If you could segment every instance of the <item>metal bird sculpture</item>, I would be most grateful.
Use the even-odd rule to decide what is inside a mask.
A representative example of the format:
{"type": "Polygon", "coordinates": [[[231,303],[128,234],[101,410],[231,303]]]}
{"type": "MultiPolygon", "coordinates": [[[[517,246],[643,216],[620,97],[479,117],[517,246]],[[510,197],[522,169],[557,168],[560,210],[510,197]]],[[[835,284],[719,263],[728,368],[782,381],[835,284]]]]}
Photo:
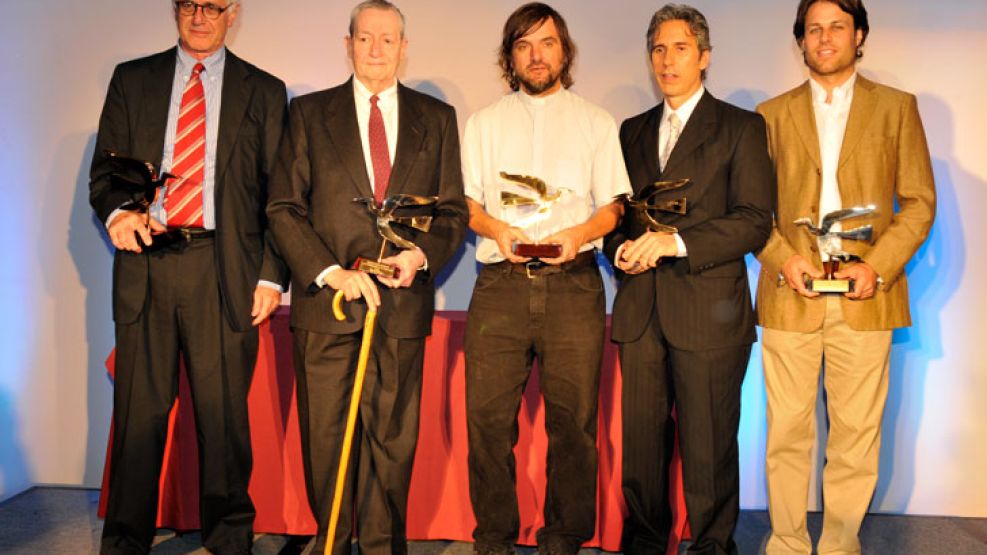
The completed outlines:
{"type": "Polygon", "coordinates": [[[150,162],[125,156],[113,151],[105,150],[104,154],[113,162],[115,170],[110,174],[111,186],[128,194],[131,200],[119,208],[123,210],[136,210],[147,213],[150,206],[154,201],[159,188],[163,187],[168,179],[178,178],[178,176],[165,172],[159,175],[155,166],[150,162]]]}
{"type": "Polygon", "coordinates": [[[690,183],[690,179],[686,178],[669,181],[658,181],[646,186],[635,195],[623,194],[615,198],[623,201],[633,211],[639,222],[651,230],[656,232],[675,233],[679,231],[677,227],[659,222],[656,218],[656,212],[670,213],[682,215],[687,214],[688,204],[686,197],[671,199],[655,200],[657,195],[666,191],[679,189],[690,183]]]}
{"type": "Polygon", "coordinates": [[[876,211],[875,205],[858,206],[834,211],[825,214],[819,227],[814,226],[810,218],[803,217],[796,220],[792,223],[797,226],[804,226],[810,234],[819,237],[834,237],[842,239],[871,241],[873,231],[873,226],[869,224],[864,226],[844,231],[831,231],[832,226],[836,223],[850,219],[872,214],[876,211]]]}
{"type": "Polygon", "coordinates": [[[553,205],[559,201],[564,195],[573,192],[569,189],[561,187],[550,192],[548,186],[544,180],[533,176],[513,174],[501,171],[499,174],[502,179],[531,192],[534,195],[526,195],[505,191],[501,192],[501,206],[535,206],[534,212],[529,215],[514,222],[516,227],[526,227],[535,222],[547,218],[553,205]]]}
{"type": "Polygon", "coordinates": [[[373,197],[359,197],[352,201],[364,204],[370,213],[375,216],[377,230],[385,241],[382,247],[382,254],[388,241],[404,249],[412,249],[416,246],[413,242],[402,237],[395,232],[390,224],[397,224],[404,225],[423,232],[428,232],[432,223],[433,215],[409,215],[405,216],[397,215],[396,212],[402,209],[424,208],[433,205],[438,201],[438,196],[424,196],[405,194],[397,194],[386,197],[378,207],[373,197]]]}

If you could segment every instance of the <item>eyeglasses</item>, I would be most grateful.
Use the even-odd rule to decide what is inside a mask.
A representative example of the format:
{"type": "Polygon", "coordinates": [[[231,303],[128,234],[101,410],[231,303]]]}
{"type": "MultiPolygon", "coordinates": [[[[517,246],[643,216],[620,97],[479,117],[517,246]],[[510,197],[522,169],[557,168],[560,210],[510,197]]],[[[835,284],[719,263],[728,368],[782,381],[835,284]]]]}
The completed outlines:
{"type": "Polygon", "coordinates": [[[232,2],[224,8],[212,3],[200,4],[190,0],[181,0],[175,2],[176,11],[184,16],[194,16],[197,10],[201,8],[203,15],[210,19],[216,19],[224,12],[233,6],[237,2],[232,2]]]}

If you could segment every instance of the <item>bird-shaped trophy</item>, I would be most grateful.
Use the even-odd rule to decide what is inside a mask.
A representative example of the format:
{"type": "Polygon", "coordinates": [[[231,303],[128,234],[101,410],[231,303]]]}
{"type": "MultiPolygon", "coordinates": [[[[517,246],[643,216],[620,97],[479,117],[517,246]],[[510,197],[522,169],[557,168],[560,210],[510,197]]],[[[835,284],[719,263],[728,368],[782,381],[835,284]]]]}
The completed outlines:
{"type": "MultiPolygon", "coordinates": [[[[554,205],[566,194],[571,193],[571,189],[563,188],[557,188],[551,191],[545,181],[539,178],[527,175],[511,174],[501,170],[500,177],[513,185],[525,190],[525,195],[508,191],[501,191],[501,206],[529,207],[527,214],[512,222],[513,226],[524,229],[533,225],[537,227],[539,222],[548,218],[554,205]]],[[[562,255],[562,245],[555,243],[525,243],[515,242],[512,246],[512,252],[518,256],[533,258],[556,258],[562,255]]]]}
{"type": "Polygon", "coordinates": [[[163,187],[167,179],[175,179],[179,177],[166,172],[159,174],[157,169],[151,162],[125,156],[110,150],[105,150],[104,154],[113,162],[114,170],[110,175],[111,187],[115,189],[126,193],[129,197],[129,201],[118,208],[122,210],[143,212],[146,219],[150,218],[150,207],[155,201],[159,188],[163,187]]]}
{"type": "Polygon", "coordinates": [[[633,212],[635,218],[650,231],[665,233],[678,233],[678,227],[660,222],[657,218],[659,213],[683,215],[687,213],[688,203],[686,196],[670,199],[657,199],[659,195],[667,191],[680,189],[690,183],[690,178],[668,181],[658,181],[643,188],[636,195],[623,194],[615,198],[623,201],[626,207],[633,212]]]}
{"type": "Polygon", "coordinates": [[[373,197],[354,198],[353,202],[363,203],[376,220],[376,229],[383,240],[376,260],[359,257],[355,262],[353,268],[364,272],[389,278],[400,277],[398,267],[381,262],[387,253],[387,247],[389,243],[404,249],[416,249],[415,243],[399,235],[390,225],[395,224],[403,225],[422,232],[428,232],[431,226],[433,215],[412,214],[400,215],[396,212],[403,211],[408,212],[429,209],[437,202],[438,196],[422,196],[406,194],[396,194],[386,197],[378,207],[373,197]]]}
{"type": "Polygon", "coordinates": [[[871,224],[844,231],[836,231],[831,228],[838,222],[873,214],[876,209],[874,205],[852,207],[830,212],[824,215],[819,226],[814,226],[810,217],[802,217],[792,223],[797,226],[803,226],[810,235],[818,238],[821,251],[828,255],[828,260],[823,260],[824,278],[814,279],[808,276],[803,277],[808,290],[823,293],[846,293],[854,290],[854,279],[838,279],[834,276],[839,270],[840,264],[860,260],[859,257],[842,250],[841,240],[849,240],[872,241],[873,229],[871,224]]]}
{"type": "MultiPolygon", "coordinates": [[[[180,177],[163,171],[160,175],[157,169],[151,162],[125,156],[110,150],[104,150],[104,154],[109,158],[113,165],[113,170],[110,174],[110,180],[111,188],[125,193],[129,198],[128,202],[119,207],[120,210],[135,211],[143,214],[147,226],[150,222],[150,207],[155,202],[159,189],[163,187],[168,179],[176,179],[180,177]]],[[[143,243],[139,235],[135,232],[139,243],[143,243]]]]}

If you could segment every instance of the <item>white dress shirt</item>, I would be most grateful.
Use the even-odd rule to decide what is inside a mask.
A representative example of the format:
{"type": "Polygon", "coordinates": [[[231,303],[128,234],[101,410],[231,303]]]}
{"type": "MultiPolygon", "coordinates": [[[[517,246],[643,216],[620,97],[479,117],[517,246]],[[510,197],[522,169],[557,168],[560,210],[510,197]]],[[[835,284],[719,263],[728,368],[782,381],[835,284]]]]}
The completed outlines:
{"type": "MultiPolygon", "coordinates": [[[[843,139],[853,98],[853,90],[856,78],[855,72],[847,81],[833,89],[831,101],[827,102],[827,91],[813,79],[809,79],[819,144],[822,178],[819,205],[819,224],[824,215],[830,212],[842,209],[842,203],[837,176],[837,172],[843,139]]],[[[819,237],[820,255],[824,261],[829,259],[826,250],[841,251],[841,239],[833,238],[824,241],[819,237]]],[[[840,223],[832,225],[831,231],[841,230],[840,223]]]]}
{"type": "MultiPolygon", "coordinates": [[[[564,229],[587,222],[597,209],[613,202],[615,196],[631,192],[619,142],[616,123],[610,114],[566,89],[547,96],[534,97],[522,92],[513,92],[473,114],[467,122],[462,145],[463,172],[466,196],[483,205],[491,216],[521,228],[532,241],[541,240],[564,229]],[[502,190],[532,197],[532,192],[499,177],[501,172],[534,176],[546,181],[550,192],[565,188],[559,200],[551,205],[547,213],[535,216],[537,208],[530,206],[501,206],[502,190]]],[[[504,260],[494,239],[479,237],[475,256],[479,262],[489,264],[504,260]]],[[[602,245],[602,238],[581,247],[582,252],[602,245]]]]}

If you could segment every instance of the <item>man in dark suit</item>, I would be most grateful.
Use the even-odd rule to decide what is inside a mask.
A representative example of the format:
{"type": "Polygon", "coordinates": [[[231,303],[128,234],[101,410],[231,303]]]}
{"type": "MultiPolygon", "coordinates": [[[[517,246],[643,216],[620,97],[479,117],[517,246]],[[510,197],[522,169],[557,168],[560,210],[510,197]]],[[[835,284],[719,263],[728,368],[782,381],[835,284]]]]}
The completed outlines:
{"type": "Polygon", "coordinates": [[[710,55],[709,31],[705,17],[691,6],[667,5],[654,14],[646,37],[655,76],[665,102],[622,123],[620,138],[632,186],[635,193],[658,180],[691,179],[684,188],[658,193],[657,202],[686,197],[686,214],[658,214],[658,219],[677,228],[677,233],[649,231],[629,210],[621,226],[606,239],[606,251],[623,275],[613,310],[612,339],[619,343],[623,380],[623,490],[628,510],[623,548],[630,553],[665,553],[672,519],[668,499],[668,472],[675,434],[671,411],[676,410],[682,456],[685,497],[692,537],[689,553],[737,553],[732,537],[739,509],[737,432],[740,412],[740,391],[755,333],[744,255],[763,246],[771,227],[771,200],[774,178],[766,147],[765,125],[759,116],[715,99],[702,86],[710,55]]]}
{"type": "Polygon", "coordinates": [[[178,48],[119,65],[113,73],[100,121],[91,170],[90,202],[117,249],[114,260],[113,303],[117,347],[114,394],[114,429],[109,497],[100,553],[147,553],[154,535],[159,481],[169,411],[177,394],[179,355],[186,364],[197,421],[200,473],[200,505],[203,545],[215,554],[250,553],[254,509],[247,492],[252,463],[246,400],[257,351],[257,328],[278,305],[287,273],[266,231],[264,213],[268,173],[285,120],[286,92],[283,82],[240,59],[224,47],[226,33],[236,19],[239,5],[223,0],[207,4],[175,2],[175,15],[179,37],[178,48]],[[121,210],[128,202],[127,195],[111,186],[110,174],[116,169],[106,150],[153,162],[181,177],[170,181],[152,206],[150,219],[134,211],[121,210]]]}
{"type": "Polygon", "coordinates": [[[435,293],[434,278],[463,242],[466,220],[456,118],[453,107],[399,84],[395,76],[406,51],[403,14],[388,1],[370,0],[353,9],[346,45],[355,76],[337,87],[296,98],[291,102],[288,131],[280,149],[268,211],[274,236],[293,272],[291,321],[294,333],[299,415],[309,502],[319,525],[314,552],[324,551],[331,504],[367,303],[380,307],[361,403],[359,424],[339,522],[333,542],[335,554],[350,553],[350,537],[356,523],[362,553],[405,553],[405,528],[408,492],[417,438],[425,336],[430,333],[435,293]],[[351,268],[357,258],[376,259],[382,247],[373,216],[354,197],[374,197],[378,198],[399,193],[438,197],[429,233],[398,230],[418,246],[383,258],[400,270],[396,278],[375,278],[386,287],[379,288],[371,275],[351,268]],[[338,322],[332,317],[331,302],[336,291],[344,291],[347,301],[348,320],[338,322]],[[357,506],[355,524],[350,508],[357,506]]]}

